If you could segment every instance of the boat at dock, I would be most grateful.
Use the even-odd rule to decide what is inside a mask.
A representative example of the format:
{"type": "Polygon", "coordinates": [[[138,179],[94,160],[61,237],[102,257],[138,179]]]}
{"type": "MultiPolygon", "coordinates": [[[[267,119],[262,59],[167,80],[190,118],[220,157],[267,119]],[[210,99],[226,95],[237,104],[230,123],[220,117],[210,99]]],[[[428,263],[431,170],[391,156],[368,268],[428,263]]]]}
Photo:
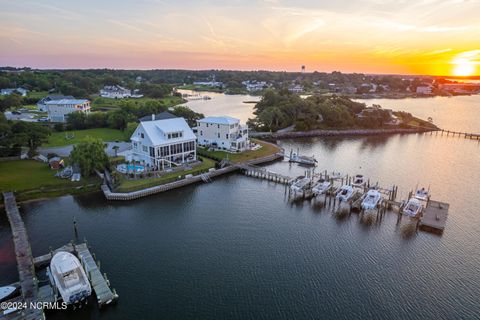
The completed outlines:
{"type": "Polygon", "coordinates": [[[17,290],[18,289],[14,286],[2,286],[4,287],[0,287],[0,301],[2,301],[6,300],[14,295],[14,294],[17,290]]]}
{"type": "Polygon", "coordinates": [[[290,186],[291,191],[296,192],[302,192],[308,188],[310,186],[311,180],[310,178],[302,177],[304,178],[300,178],[296,181],[290,186]]]}
{"type": "Polygon", "coordinates": [[[64,302],[68,304],[75,304],[81,302],[90,296],[92,292],[90,284],[85,272],[79,260],[71,253],[64,251],[60,251],[54,255],[50,263],[50,270],[53,281],[64,302]]]}
{"type": "Polygon", "coordinates": [[[412,197],[407,203],[403,209],[402,211],[404,215],[406,215],[410,217],[417,217],[421,212],[423,208],[422,204],[418,198],[412,197]]]}
{"type": "Polygon", "coordinates": [[[428,201],[429,197],[429,190],[426,189],[422,187],[421,189],[417,189],[414,196],[417,199],[423,201],[428,201]]]}
{"type": "Polygon", "coordinates": [[[365,184],[366,183],[365,178],[363,175],[359,174],[357,174],[354,178],[352,185],[356,187],[363,187],[365,184]]]}
{"type": "Polygon", "coordinates": [[[332,185],[331,182],[328,181],[323,179],[320,179],[315,185],[312,189],[312,193],[313,192],[315,196],[320,195],[325,193],[330,189],[332,185]]]}
{"type": "Polygon", "coordinates": [[[351,199],[354,193],[354,190],[352,186],[348,185],[343,185],[337,193],[336,198],[340,200],[341,201],[347,201],[351,199]]]}
{"type": "Polygon", "coordinates": [[[376,208],[380,202],[382,198],[381,193],[377,190],[372,189],[367,192],[367,193],[361,204],[362,208],[365,210],[372,210],[376,208]]]}

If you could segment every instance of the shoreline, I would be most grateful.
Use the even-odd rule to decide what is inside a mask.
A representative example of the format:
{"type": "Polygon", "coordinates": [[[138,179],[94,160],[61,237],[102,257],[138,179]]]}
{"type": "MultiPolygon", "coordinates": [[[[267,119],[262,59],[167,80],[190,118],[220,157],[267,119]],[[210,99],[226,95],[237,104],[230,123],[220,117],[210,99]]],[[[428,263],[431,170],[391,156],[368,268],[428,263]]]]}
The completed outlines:
{"type": "Polygon", "coordinates": [[[308,131],[286,132],[250,132],[250,136],[255,138],[268,139],[287,139],[302,138],[315,137],[346,136],[361,136],[382,135],[401,134],[422,133],[439,130],[440,129],[426,128],[416,128],[406,129],[398,128],[396,129],[372,129],[342,130],[314,130],[308,131]]]}

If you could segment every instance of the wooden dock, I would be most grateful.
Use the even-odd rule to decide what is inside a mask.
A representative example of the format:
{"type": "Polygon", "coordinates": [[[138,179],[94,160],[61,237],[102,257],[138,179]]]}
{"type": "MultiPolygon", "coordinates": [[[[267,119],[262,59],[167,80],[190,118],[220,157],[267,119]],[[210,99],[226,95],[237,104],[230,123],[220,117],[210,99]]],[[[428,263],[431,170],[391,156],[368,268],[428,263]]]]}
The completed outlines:
{"type": "MultiPolygon", "coordinates": [[[[13,238],[20,284],[22,301],[28,304],[37,302],[38,286],[31,249],[26,229],[19,212],[14,194],[10,192],[3,193],[5,209],[11,227],[13,238]]],[[[26,309],[10,314],[4,318],[9,319],[36,319],[44,319],[44,314],[42,310],[32,309],[26,309]]]]}
{"type": "MultiPolygon", "coordinates": [[[[93,257],[86,243],[77,244],[69,243],[47,254],[37,257],[33,259],[35,266],[43,267],[49,264],[52,258],[57,252],[64,251],[72,253],[78,257],[87,275],[100,307],[110,303],[119,298],[114,289],[110,289],[110,285],[106,275],[102,275],[99,265],[93,257]]],[[[58,300],[52,287],[47,285],[40,288],[38,297],[39,301],[46,302],[58,300]]]]}
{"type": "Polygon", "coordinates": [[[441,136],[445,135],[444,134],[448,137],[449,136],[456,137],[454,136],[461,137],[467,139],[479,140],[480,142],[480,134],[478,133],[473,133],[463,132],[453,131],[442,129],[434,131],[429,131],[431,136],[435,131],[435,135],[437,135],[440,133],[441,136]]]}
{"type": "Polygon", "coordinates": [[[432,200],[429,200],[421,218],[419,226],[421,230],[428,231],[436,233],[443,233],[446,225],[447,218],[448,218],[449,205],[450,204],[432,200]]]}
{"type": "Polygon", "coordinates": [[[75,245],[75,249],[85,271],[90,281],[92,288],[96,295],[99,306],[101,306],[109,304],[119,298],[115,291],[110,289],[109,282],[105,275],[102,275],[98,266],[85,243],[75,245]]]}

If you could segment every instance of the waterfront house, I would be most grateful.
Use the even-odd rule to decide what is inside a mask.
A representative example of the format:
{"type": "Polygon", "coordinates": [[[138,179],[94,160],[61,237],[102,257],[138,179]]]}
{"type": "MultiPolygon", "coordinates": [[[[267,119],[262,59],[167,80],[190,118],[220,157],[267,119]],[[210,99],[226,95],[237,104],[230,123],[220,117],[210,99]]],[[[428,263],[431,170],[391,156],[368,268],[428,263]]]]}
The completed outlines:
{"type": "Polygon", "coordinates": [[[82,112],[86,114],[90,114],[90,101],[85,99],[63,99],[61,100],[55,100],[49,101],[45,103],[47,109],[48,119],[52,122],[66,122],[68,114],[76,112],[82,112]]]}
{"type": "Polygon", "coordinates": [[[303,86],[296,84],[298,85],[293,85],[289,86],[288,90],[291,92],[296,93],[302,93],[304,90],[303,86]]]}
{"type": "Polygon", "coordinates": [[[202,146],[231,151],[243,151],[249,148],[250,144],[248,131],[248,127],[240,124],[240,120],[238,119],[226,116],[220,116],[218,117],[207,117],[197,121],[196,133],[198,140],[198,144],[202,146]]]}
{"type": "Polygon", "coordinates": [[[139,98],[143,96],[144,95],[139,94],[137,90],[131,90],[118,85],[112,85],[110,86],[104,86],[104,88],[100,90],[100,96],[106,98],[116,99],[131,98],[139,98]]]}
{"type": "Polygon", "coordinates": [[[149,121],[141,121],[131,137],[132,148],[126,156],[126,160],[135,162],[162,170],[167,167],[177,166],[183,164],[196,160],[196,137],[192,130],[188,125],[184,118],[178,117],[158,120],[154,118],[149,121]]]}
{"type": "Polygon", "coordinates": [[[1,95],[9,95],[15,93],[16,93],[24,97],[27,95],[28,91],[29,90],[20,87],[18,88],[11,88],[1,89],[0,92],[1,95]]]}
{"type": "Polygon", "coordinates": [[[247,88],[245,89],[249,92],[255,92],[263,90],[268,87],[268,85],[266,81],[243,81],[242,84],[247,88]]]}
{"type": "Polygon", "coordinates": [[[48,111],[46,103],[50,101],[69,99],[69,100],[76,99],[72,96],[54,95],[49,95],[45,97],[38,101],[37,105],[37,109],[42,112],[46,112],[48,111]]]}
{"type": "Polygon", "coordinates": [[[142,117],[138,120],[142,121],[140,122],[147,121],[162,120],[176,118],[178,117],[166,111],[165,111],[158,114],[153,114],[150,116],[146,116],[142,117]]]}
{"type": "Polygon", "coordinates": [[[428,95],[432,94],[432,87],[430,86],[418,86],[416,89],[416,93],[419,94],[424,95],[428,95]]]}

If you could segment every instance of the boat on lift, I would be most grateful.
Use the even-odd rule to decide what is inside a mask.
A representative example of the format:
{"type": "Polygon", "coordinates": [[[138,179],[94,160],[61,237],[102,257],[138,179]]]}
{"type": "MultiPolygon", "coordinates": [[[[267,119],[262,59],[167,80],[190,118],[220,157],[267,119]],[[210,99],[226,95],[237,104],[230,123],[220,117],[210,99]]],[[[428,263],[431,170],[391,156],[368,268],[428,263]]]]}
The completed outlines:
{"type": "Polygon", "coordinates": [[[290,187],[291,191],[296,192],[302,192],[307,189],[310,185],[311,181],[311,179],[306,177],[302,177],[295,181],[290,187]]]}
{"type": "Polygon", "coordinates": [[[361,174],[357,174],[354,178],[352,185],[356,187],[362,187],[366,184],[365,177],[362,175],[361,174]]]}
{"type": "Polygon", "coordinates": [[[404,215],[406,215],[410,217],[417,217],[421,212],[423,208],[422,204],[420,200],[412,196],[403,209],[402,211],[404,215]]]}
{"type": "Polygon", "coordinates": [[[367,193],[361,204],[362,208],[365,210],[372,210],[376,208],[380,202],[382,198],[381,194],[378,190],[372,189],[367,192],[367,193]]]}
{"type": "Polygon", "coordinates": [[[416,190],[414,197],[419,200],[424,201],[428,201],[429,197],[429,190],[428,190],[423,187],[421,188],[416,190]]]}
{"type": "Polygon", "coordinates": [[[53,281],[64,302],[68,304],[73,304],[80,303],[91,295],[91,286],[84,270],[80,262],[73,254],[64,251],[60,251],[53,256],[50,265],[50,270],[53,281]]]}
{"type": "Polygon", "coordinates": [[[348,185],[343,185],[337,193],[336,198],[340,200],[341,201],[347,201],[351,199],[354,194],[354,190],[352,186],[348,185]]]}
{"type": "Polygon", "coordinates": [[[318,181],[312,189],[312,193],[313,192],[315,196],[320,195],[325,193],[330,189],[332,185],[331,182],[328,181],[323,179],[319,179],[318,181]]]}

